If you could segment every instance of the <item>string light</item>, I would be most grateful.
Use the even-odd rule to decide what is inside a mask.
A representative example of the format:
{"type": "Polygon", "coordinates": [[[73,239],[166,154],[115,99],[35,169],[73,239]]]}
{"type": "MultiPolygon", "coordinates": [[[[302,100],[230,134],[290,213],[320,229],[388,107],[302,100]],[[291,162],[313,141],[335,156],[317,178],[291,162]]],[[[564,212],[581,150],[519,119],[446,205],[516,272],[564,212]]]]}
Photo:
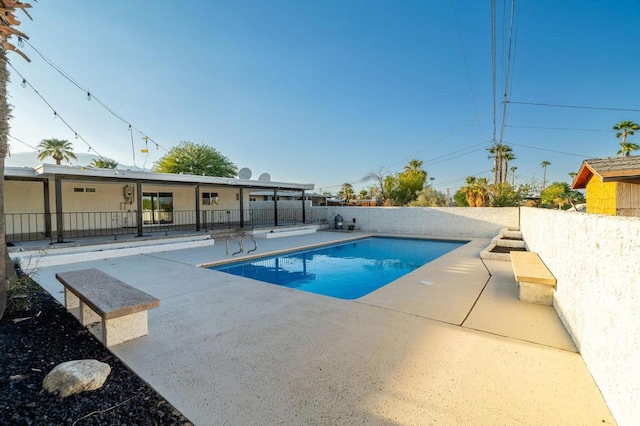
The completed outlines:
{"type": "Polygon", "coordinates": [[[22,88],[26,88],[27,86],[27,84],[26,79],[23,78],[21,85],[22,88]]]}
{"type": "Polygon", "coordinates": [[[13,66],[9,61],[8,66],[21,78],[22,78],[24,83],[29,86],[44,103],[50,108],[53,113],[53,118],[55,119],[59,118],[66,127],[72,132],[73,132],[75,137],[81,139],[88,147],[90,152],[92,151],[99,155],[100,155],[96,150],[92,148],[90,144],[80,135],[74,130],[64,118],[60,116],[50,103],[43,97],[41,93],[37,90],[29,83],[26,80],[13,66]]]}
{"type": "MultiPolygon", "coordinates": [[[[87,97],[87,100],[94,100],[108,112],[115,117],[128,125],[131,133],[135,130],[141,135],[145,136],[140,130],[134,127],[126,120],[105,104],[96,96],[83,87],[69,75],[60,68],[48,58],[44,55],[27,40],[22,41],[28,45],[49,65],[71,83],[79,89],[86,93],[87,97]]],[[[151,138],[148,138],[151,142],[155,144],[157,149],[161,148],[167,152],[169,152],[169,150],[151,138]]],[[[134,163],[135,166],[135,151],[132,152],[134,163]]]]}
{"type": "Polygon", "coordinates": [[[24,46],[24,41],[22,37],[20,36],[18,36],[18,41],[17,43],[19,47],[23,48],[24,46]]]}

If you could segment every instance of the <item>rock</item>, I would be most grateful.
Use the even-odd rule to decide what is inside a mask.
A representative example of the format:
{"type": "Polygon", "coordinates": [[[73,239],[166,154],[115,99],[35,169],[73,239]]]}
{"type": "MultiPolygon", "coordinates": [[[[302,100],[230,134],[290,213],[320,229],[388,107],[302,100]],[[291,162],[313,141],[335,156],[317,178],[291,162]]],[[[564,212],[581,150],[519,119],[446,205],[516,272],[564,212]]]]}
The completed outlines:
{"type": "Polygon", "coordinates": [[[43,389],[51,393],[58,393],[63,398],[80,392],[98,389],[102,386],[112,370],[108,364],[95,360],[89,359],[64,362],[58,365],[43,379],[43,389]]]}

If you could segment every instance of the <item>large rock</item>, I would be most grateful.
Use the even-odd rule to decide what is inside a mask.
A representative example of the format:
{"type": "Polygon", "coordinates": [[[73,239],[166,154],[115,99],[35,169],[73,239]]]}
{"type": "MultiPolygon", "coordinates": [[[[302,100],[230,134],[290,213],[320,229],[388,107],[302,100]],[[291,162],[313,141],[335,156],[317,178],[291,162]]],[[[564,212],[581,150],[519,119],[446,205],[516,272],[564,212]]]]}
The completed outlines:
{"type": "Polygon", "coordinates": [[[58,365],[43,379],[43,389],[51,393],[58,393],[60,397],[66,397],[80,392],[98,389],[103,385],[111,370],[109,365],[96,360],[87,359],[64,362],[58,365]]]}

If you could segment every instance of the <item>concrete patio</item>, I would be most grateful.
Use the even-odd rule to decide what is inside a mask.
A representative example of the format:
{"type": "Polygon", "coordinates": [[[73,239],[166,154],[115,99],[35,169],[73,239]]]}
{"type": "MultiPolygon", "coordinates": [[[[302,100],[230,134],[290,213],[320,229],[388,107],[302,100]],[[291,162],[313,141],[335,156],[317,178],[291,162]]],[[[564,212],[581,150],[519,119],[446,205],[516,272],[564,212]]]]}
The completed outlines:
{"type": "MultiPolygon", "coordinates": [[[[553,307],[520,303],[509,262],[480,260],[479,253],[491,240],[473,238],[470,243],[355,301],[340,300],[263,283],[201,268],[196,265],[227,259],[224,241],[205,246],[138,254],[39,268],[37,281],[60,301],[63,287],[54,278],[56,272],[96,267],[160,299],[160,307],[149,312],[149,335],[112,347],[111,351],[197,425],[332,424],[616,424],[605,401],[553,307]]],[[[258,254],[364,236],[360,234],[319,232],[307,235],[258,240],[258,254]]]]}

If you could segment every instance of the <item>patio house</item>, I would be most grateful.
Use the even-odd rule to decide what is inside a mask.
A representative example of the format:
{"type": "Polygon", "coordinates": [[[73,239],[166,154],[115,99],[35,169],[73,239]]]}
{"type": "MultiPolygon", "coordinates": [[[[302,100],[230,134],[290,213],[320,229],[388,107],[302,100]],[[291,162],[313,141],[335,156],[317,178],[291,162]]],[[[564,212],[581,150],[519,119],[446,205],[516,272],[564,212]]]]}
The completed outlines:
{"type": "Polygon", "coordinates": [[[616,157],[584,160],[571,188],[576,189],[586,189],[586,213],[593,213],[617,216],[640,216],[640,156],[631,156],[629,157],[616,157]]]}
{"type": "Polygon", "coordinates": [[[242,228],[260,226],[276,226],[286,223],[305,223],[308,219],[303,201],[284,209],[278,207],[278,197],[273,197],[272,203],[265,207],[268,212],[252,209],[249,204],[249,193],[253,190],[271,191],[274,195],[280,190],[295,191],[304,196],[304,192],[313,188],[313,184],[302,184],[177,174],[170,174],[131,170],[108,169],[42,164],[35,168],[6,167],[4,194],[6,236],[8,242],[16,241],[49,239],[63,243],[67,237],[131,234],[143,236],[155,231],[182,230],[208,230],[218,228],[242,228]]]}

